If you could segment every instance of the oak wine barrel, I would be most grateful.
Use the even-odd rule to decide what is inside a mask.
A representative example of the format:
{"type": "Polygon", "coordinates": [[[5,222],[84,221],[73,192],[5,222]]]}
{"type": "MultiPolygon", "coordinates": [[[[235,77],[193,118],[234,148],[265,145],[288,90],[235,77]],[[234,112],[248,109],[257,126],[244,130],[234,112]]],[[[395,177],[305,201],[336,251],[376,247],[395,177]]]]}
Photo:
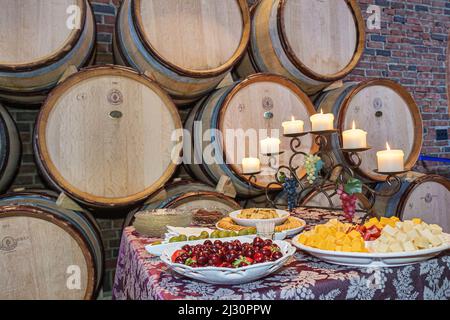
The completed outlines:
{"type": "Polygon", "coordinates": [[[315,94],[332,83],[345,77],[355,68],[362,56],[365,45],[365,23],[356,0],[335,0],[331,1],[315,0],[260,0],[252,9],[252,24],[249,47],[246,54],[234,70],[234,75],[238,78],[244,78],[250,74],[257,72],[267,72],[279,74],[297,82],[300,87],[309,95],[315,94]]]}
{"type": "Polygon", "coordinates": [[[176,108],[170,98],[155,82],[131,69],[117,66],[103,66],[85,69],[69,77],[51,92],[38,117],[34,142],[38,165],[47,181],[56,189],[89,206],[102,209],[117,208],[132,206],[142,201],[166,183],[175,171],[179,160],[182,146],[182,124],[176,108]],[[176,129],[180,131],[176,137],[171,138],[176,129]]]}
{"type": "MultiPolygon", "coordinates": [[[[362,164],[356,173],[365,181],[385,181],[386,176],[377,174],[372,171],[377,168],[377,161],[376,152],[386,149],[386,141],[392,149],[402,149],[405,154],[405,169],[411,169],[416,163],[420,155],[423,138],[423,125],[420,110],[413,98],[404,87],[391,80],[383,79],[375,79],[359,83],[347,83],[340,88],[325,92],[316,99],[315,103],[317,110],[321,110],[325,113],[329,112],[335,114],[335,127],[341,131],[351,129],[353,120],[358,128],[368,132],[367,138],[368,144],[373,149],[360,153],[362,164]]],[[[341,135],[335,134],[331,142],[332,151],[339,164],[349,159],[340,151],[341,145],[341,135]]]]}
{"type": "MultiPolygon", "coordinates": [[[[291,156],[290,139],[282,137],[282,122],[290,120],[293,115],[296,119],[308,119],[315,111],[311,102],[295,83],[281,76],[269,74],[256,74],[230,86],[219,89],[198,103],[192,110],[185,123],[185,127],[191,134],[191,141],[185,138],[184,153],[185,166],[191,174],[202,182],[215,186],[223,175],[230,177],[240,197],[249,197],[264,193],[264,188],[275,179],[273,170],[269,170],[269,157],[261,155],[259,141],[278,132],[281,142],[280,150],[285,152],[276,158],[280,165],[287,165],[291,156]],[[256,182],[252,181],[249,186],[248,178],[242,173],[242,159],[249,156],[261,158],[263,173],[258,175],[256,182]]],[[[311,135],[303,136],[301,150],[307,153],[313,153],[317,151],[317,147],[313,142],[311,135]]],[[[294,163],[299,166],[298,175],[302,177],[306,174],[303,165],[303,156],[298,156],[294,163]]],[[[305,131],[311,130],[309,121],[305,121],[305,131]]],[[[269,188],[277,189],[276,185],[269,188]]]]}
{"type": "Polygon", "coordinates": [[[17,300],[67,300],[94,299],[97,295],[102,282],[104,261],[102,243],[98,227],[89,213],[69,210],[56,205],[56,196],[50,192],[30,192],[26,191],[5,196],[0,199],[0,264],[2,272],[0,274],[0,299],[17,300]]]}
{"type": "Polygon", "coordinates": [[[92,62],[95,52],[95,21],[89,2],[85,0],[3,0],[0,14],[0,99],[16,105],[38,105],[42,103],[46,95],[57,83],[66,70],[71,66],[80,68],[92,62]]]}
{"type": "Polygon", "coordinates": [[[15,123],[6,108],[0,104],[0,193],[5,192],[9,187],[17,174],[21,158],[21,143],[19,134],[15,123]]]}
{"type": "Polygon", "coordinates": [[[233,199],[215,191],[215,189],[202,183],[188,180],[182,180],[170,184],[162,188],[151,196],[142,207],[130,213],[125,221],[124,225],[127,226],[131,225],[135,213],[142,210],[165,209],[176,209],[187,210],[194,212],[200,209],[204,209],[219,212],[225,215],[236,210],[241,209],[241,206],[233,199]]]}
{"type": "MultiPolygon", "coordinates": [[[[444,232],[450,232],[450,180],[438,175],[427,175],[414,173],[410,173],[407,177],[403,179],[401,190],[392,197],[378,197],[375,206],[376,211],[378,215],[391,216],[397,216],[404,220],[415,218],[420,218],[427,223],[440,225],[444,230],[444,232]]],[[[390,187],[384,183],[377,186],[377,190],[382,191],[390,187]]]]}
{"type": "Polygon", "coordinates": [[[209,0],[124,0],[118,16],[114,42],[114,50],[116,62],[120,64],[130,66],[142,72],[147,72],[173,97],[177,104],[186,104],[199,99],[218,85],[244,53],[249,40],[250,28],[250,19],[248,7],[246,0],[213,1],[209,0]]]}

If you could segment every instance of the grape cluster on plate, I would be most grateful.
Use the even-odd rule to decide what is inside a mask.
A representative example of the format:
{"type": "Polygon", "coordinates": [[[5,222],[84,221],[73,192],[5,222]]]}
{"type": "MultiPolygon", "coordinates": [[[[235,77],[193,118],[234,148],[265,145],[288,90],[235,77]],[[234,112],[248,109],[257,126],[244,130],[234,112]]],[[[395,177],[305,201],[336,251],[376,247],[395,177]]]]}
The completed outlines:
{"type": "Polygon", "coordinates": [[[242,243],[238,240],[228,241],[223,242],[219,240],[214,241],[214,244],[211,240],[207,240],[202,244],[198,244],[193,246],[189,245],[183,246],[181,250],[177,250],[172,254],[171,261],[174,263],[186,265],[192,267],[211,267],[234,268],[239,268],[261,263],[275,261],[283,257],[280,247],[271,240],[266,240],[256,237],[252,243],[242,243]]]}

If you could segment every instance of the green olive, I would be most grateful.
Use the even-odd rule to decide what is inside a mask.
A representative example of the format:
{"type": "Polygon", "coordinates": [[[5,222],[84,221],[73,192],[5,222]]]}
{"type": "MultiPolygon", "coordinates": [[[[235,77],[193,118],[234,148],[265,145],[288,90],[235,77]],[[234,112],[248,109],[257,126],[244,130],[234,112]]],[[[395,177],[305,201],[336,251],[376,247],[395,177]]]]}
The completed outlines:
{"type": "Polygon", "coordinates": [[[176,237],[173,237],[169,239],[169,243],[172,243],[179,242],[179,237],[175,236],[176,237]]]}
{"type": "Polygon", "coordinates": [[[189,236],[189,241],[193,241],[198,240],[198,237],[191,235],[193,236],[189,236]]]}
{"type": "Polygon", "coordinates": [[[229,237],[229,232],[227,231],[220,231],[219,236],[221,238],[225,238],[229,237]]]}
{"type": "Polygon", "coordinates": [[[238,235],[240,236],[244,236],[248,235],[248,229],[243,229],[239,231],[238,235]]]}
{"type": "Polygon", "coordinates": [[[209,237],[209,233],[205,231],[202,231],[200,235],[200,239],[208,239],[209,237]]]}
{"type": "Polygon", "coordinates": [[[180,235],[178,236],[179,242],[186,241],[188,240],[187,236],[185,235],[180,235]]]}
{"type": "Polygon", "coordinates": [[[257,232],[256,228],[251,228],[249,229],[248,230],[248,235],[253,235],[257,234],[257,232]]]}
{"type": "Polygon", "coordinates": [[[151,246],[154,246],[162,244],[162,241],[156,241],[152,243],[151,242],[151,246]]]}
{"type": "Polygon", "coordinates": [[[210,236],[212,238],[219,238],[220,235],[220,231],[218,230],[216,230],[212,232],[210,236]]]}
{"type": "Polygon", "coordinates": [[[229,233],[229,237],[237,237],[238,235],[238,233],[234,231],[230,231],[229,233]]]}

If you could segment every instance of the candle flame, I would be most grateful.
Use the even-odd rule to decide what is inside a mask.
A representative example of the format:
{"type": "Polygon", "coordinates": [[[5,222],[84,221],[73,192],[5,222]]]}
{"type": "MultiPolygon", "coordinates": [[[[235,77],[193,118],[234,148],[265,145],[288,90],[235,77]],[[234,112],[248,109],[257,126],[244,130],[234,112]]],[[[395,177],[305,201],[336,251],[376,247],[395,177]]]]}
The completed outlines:
{"type": "Polygon", "coordinates": [[[320,110],[321,114],[323,114],[323,109],[320,110]]]}
{"type": "Polygon", "coordinates": [[[386,146],[388,151],[392,150],[391,149],[388,143],[389,142],[386,142],[386,146]]]}
{"type": "Polygon", "coordinates": [[[292,121],[295,121],[295,117],[293,115],[291,118],[292,121]]]}
{"type": "Polygon", "coordinates": [[[356,124],[354,120],[353,121],[352,126],[352,130],[355,130],[356,128],[356,124]]]}

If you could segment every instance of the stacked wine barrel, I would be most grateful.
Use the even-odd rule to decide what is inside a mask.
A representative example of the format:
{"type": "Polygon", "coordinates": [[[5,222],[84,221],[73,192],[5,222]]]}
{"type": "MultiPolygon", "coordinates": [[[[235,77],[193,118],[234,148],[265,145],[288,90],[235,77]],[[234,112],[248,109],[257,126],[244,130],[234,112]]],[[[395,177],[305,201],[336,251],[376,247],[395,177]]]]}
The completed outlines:
{"type": "MultiPolygon", "coordinates": [[[[309,117],[320,110],[335,114],[335,127],[342,131],[348,129],[353,121],[367,132],[371,150],[362,154],[362,166],[355,173],[366,183],[373,183],[379,191],[386,189],[385,176],[374,173],[377,151],[384,149],[387,140],[393,148],[405,150],[405,168],[412,169],[418,160],[423,140],[423,127],[419,108],[405,88],[388,79],[374,79],[357,83],[341,83],[360,61],[365,48],[365,23],[356,0],[260,0],[250,9],[246,0],[122,0],[113,39],[116,65],[90,66],[95,58],[95,20],[88,0],[5,0],[0,13],[0,97],[2,103],[17,107],[41,106],[33,140],[36,162],[45,181],[57,194],[40,191],[21,191],[0,198],[0,264],[2,268],[0,298],[51,299],[94,299],[101,283],[103,264],[101,241],[93,214],[108,212],[109,216],[126,218],[127,227],[137,211],[166,208],[236,210],[241,204],[268,205],[264,194],[267,187],[280,205],[285,197],[280,187],[270,184],[274,180],[271,158],[261,156],[259,146],[247,143],[247,138],[264,139],[264,130],[280,130],[283,122],[293,118],[305,120],[305,131],[311,130],[309,117]],[[242,173],[242,157],[261,157],[263,171],[254,181],[242,173]],[[172,179],[178,171],[197,180],[176,182],[172,179]],[[76,282],[69,275],[74,272],[81,275],[76,282]],[[233,74],[235,82],[224,81],[233,74]],[[184,169],[177,170],[184,160],[184,169]]],[[[401,191],[394,197],[380,200],[374,205],[380,215],[418,216],[443,226],[449,232],[450,182],[444,178],[432,175],[414,176],[403,178],[401,191]]],[[[19,166],[21,150],[19,134],[6,108],[0,105],[0,192],[4,193],[10,186],[19,166]]],[[[302,205],[328,207],[337,200],[333,184],[304,195],[302,205]]],[[[291,157],[290,139],[281,137],[281,153],[275,165],[288,165],[291,157]]],[[[335,135],[329,146],[336,162],[349,162],[340,149],[339,135],[335,135]]],[[[313,154],[318,150],[311,135],[302,136],[301,152],[313,154]]],[[[295,158],[298,177],[305,176],[302,155],[295,158]]],[[[358,196],[360,208],[370,208],[369,195],[358,196]]]]}
{"type": "Polygon", "coordinates": [[[0,13],[0,73],[0,98],[16,105],[40,105],[48,93],[57,83],[66,70],[71,66],[78,68],[85,66],[93,61],[95,50],[95,23],[93,13],[87,0],[26,0],[14,1],[8,0],[2,2],[2,9],[0,13]]]}
{"type": "Polygon", "coordinates": [[[72,299],[90,299],[96,296],[101,284],[103,272],[103,249],[98,226],[92,216],[87,212],[80,212],[59,207],[56,203],[56,194],[44,191],[35,191],[31,192],[22,192],[0,198],[0,264],[2,268],[0,279],[1,286],[0,299],[43,299],[47,300],[72,299]]]}

